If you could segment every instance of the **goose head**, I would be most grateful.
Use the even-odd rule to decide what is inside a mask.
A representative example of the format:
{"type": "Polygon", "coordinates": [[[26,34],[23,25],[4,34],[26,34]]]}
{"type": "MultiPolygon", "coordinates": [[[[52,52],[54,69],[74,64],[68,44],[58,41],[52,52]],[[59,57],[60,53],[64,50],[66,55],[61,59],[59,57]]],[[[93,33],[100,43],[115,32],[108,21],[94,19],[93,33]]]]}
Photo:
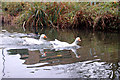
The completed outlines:
{"type": "Polygon", "coordinates": [[[73,43],[72,44],[76,45],[81,41],[80,37],[77,37],[73,43]]]}
{"type": "Polygon", "coordinates": [[[43,41],[44,41],[45,38],[46,40],[47,36],[45,34],[41,34],[40,39],[38,40],[43,41]]]}

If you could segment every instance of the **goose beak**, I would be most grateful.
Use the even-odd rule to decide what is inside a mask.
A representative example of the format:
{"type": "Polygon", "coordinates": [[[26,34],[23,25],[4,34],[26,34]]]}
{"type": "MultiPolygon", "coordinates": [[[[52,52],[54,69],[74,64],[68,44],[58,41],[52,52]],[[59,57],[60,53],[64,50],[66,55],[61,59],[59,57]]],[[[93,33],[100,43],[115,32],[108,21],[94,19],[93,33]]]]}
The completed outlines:
{"type": "Polygon", "coordinates": [[[80,37],[78,40],[79,41],[81,41],[80,37]]]}
{"type": "Polygon", "coordinates": [[[47,38],[45,35],[44,38],[47,38]]]}

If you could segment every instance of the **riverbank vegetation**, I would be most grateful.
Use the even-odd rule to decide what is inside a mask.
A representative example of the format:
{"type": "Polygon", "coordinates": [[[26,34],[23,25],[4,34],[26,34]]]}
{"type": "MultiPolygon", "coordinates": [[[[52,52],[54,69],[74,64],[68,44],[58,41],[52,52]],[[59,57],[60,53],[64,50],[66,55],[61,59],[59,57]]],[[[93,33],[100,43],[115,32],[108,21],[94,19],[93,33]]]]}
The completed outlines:
{"type": "Polygon", "coordinates": [[[120,28],[119,23],[119,10],[118,12],[119,3],[117,2],[97,2],[93,5],[90,5],[90,2],[58,2],[60,3],[54,2],[39,2],[30,3],[26,2],[14,3],[6,2],[8,3],[2,3],[2,11],[5,13],[2,15],[7,16],[7,21],[9,18],[9,23],[12,23],[17,24],[21,26],[25,29],[31,30],[36,32],[43,28],[49,27],[52,28],[62,29],[66,28],[71,29],[83,29],[107,31],[119,31],[120,28]]]}

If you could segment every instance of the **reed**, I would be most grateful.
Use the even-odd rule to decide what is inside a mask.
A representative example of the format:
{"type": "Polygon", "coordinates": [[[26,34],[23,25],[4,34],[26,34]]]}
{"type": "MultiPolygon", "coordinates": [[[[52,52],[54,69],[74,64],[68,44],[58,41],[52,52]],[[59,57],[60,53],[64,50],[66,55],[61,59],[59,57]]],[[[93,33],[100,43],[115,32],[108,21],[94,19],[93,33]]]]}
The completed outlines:
{"type": "Polygon", "coordinates": [[[119,21],[118,17],[119,11],[118,12],[119,3],[109,2],[97,2],[96,5],[90,5],[90,3],[88,2],[38,2],[31,3],[25,2],[27,3],[20,2],[22,3],[3,3],[2,6],[2,10],[8,14],[9,14],[12,16],[16,16],[17,20],[17,24],[23,25],[23,27],[30,30],[31,28],[33,32],[34,31],[38,31],[43,28],[49,27],[56,28],[75,28],[84,29],[101,30],[118,30],[120,29],[119,24],[118,26],[119,21]]]}

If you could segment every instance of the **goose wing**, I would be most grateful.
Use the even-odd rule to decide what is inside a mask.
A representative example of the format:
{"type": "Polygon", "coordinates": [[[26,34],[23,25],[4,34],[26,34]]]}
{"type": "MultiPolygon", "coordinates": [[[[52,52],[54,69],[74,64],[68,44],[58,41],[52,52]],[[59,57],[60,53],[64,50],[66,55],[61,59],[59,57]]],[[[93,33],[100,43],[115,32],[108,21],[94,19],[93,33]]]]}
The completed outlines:
{"type": "Polygon", "coordinates": [[[28,44],[39,44],[41,42],[39,40],[31,38],[24,38],[22,39],[26,42],[23,43],[28,44]]]}

